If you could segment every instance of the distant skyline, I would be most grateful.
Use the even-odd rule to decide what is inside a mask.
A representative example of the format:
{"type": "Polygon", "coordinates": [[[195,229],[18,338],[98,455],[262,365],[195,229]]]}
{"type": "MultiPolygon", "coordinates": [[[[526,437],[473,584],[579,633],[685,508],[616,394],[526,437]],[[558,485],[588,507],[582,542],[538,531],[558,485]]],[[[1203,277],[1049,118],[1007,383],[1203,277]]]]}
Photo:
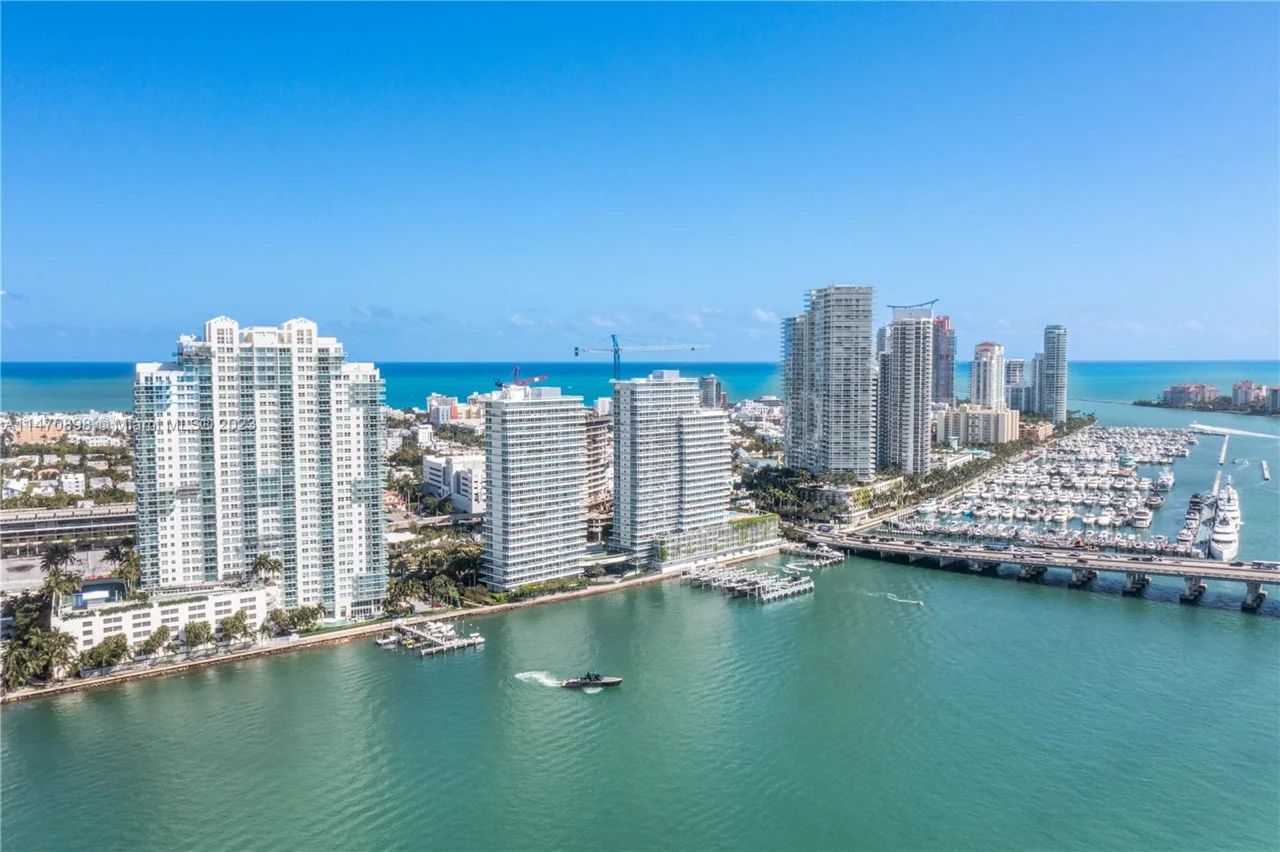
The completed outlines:
{"type": "Polygon", "coordinates": [[[1031,358],[1048,323],[1068,326],[1070,361],[1275,359],[1280,348],[1280,120],[1277,4],[718,5],[8,4],[0,36],[3,238],[0,355],[9,360],[166,360],[177,339],[220,313],[256,326],[304,315],[344,342],[350,358],[379,361],[570,362],[575,344],[669,340],[708,344],[671,361],[777,361],[780,317],[801,313],[805,291],[837,283],[875,286],[880,323],[891,305],[939,298],[936,313],[952,316],[962,363],[983,339],[1004,343],[1007,358],[1031,358]]]}

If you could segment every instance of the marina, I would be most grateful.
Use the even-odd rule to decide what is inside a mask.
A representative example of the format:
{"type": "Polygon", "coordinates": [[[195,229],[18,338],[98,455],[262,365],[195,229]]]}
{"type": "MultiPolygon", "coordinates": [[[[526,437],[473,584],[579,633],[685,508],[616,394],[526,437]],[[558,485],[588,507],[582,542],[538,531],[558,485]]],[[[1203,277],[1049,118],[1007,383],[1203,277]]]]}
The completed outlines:
{"type": "Polygon", "coordinates": [[[463,635],[458,633],[457,629],[453,623],[438,621],[428,621],[414,627],[401,619],[392,623],[392,632],[375,638],[374,642],[378,647],[385,648],[401,647],[417,651],[421,657],[425,657],[457,650],[483,647],[485,640],[478,631],[463,635]]]}
{"type": "Polygon", "coordinates": [[[815,584],[811,578],[800,576],[779,577],[775,574],[756,569],[740,567],[712,567],[686,572],[681,581],[693,587],[717,589],[735,597],[747,597],[762,603],[766,603],[812,592],[815,584]]]}
{"type": "Polygon", "coordinates": [[[896,534],[1013,543],[1039,547],[1091,548],[1172,556],[1200,555],[1201,516],[1177,536],[1147,533],[1176,483],[1174,467],[1199,440],[1188,430],[1127,427],[1121,428],[1094,427],[1080,432],[1032,459],[1009,464],[945,501],[929,500],[920,505],[915,517],[888,522],[883,528],[896,534]]]}

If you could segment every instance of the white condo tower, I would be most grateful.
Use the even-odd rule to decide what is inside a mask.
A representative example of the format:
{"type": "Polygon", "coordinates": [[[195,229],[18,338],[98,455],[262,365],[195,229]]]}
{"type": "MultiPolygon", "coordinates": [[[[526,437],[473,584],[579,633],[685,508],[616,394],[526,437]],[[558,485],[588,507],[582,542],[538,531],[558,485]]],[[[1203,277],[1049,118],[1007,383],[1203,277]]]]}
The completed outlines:
{"type": "Polygon", "coordinates": [[[137,364],[134,393],[138,523],[137,547],[145,586],[172,587],[243,577],[259,553],[281,560],[284,606],[323,604],[331,617],[369,617],[380,611],[385,589],[387,560],[383,478],[385,438],[383,381],[372,363],[346,363],[342,346],[335,338],[318,336],[315,322],[293,319],[278,327],[240,327],[235,321],[221,316],[205,323],[204,339],[182,335],[174,362],[137,364]]]}
{"type": "Polygon", "coordinates": [[[563,396],[557,387],[508,386],[484,397],[486,509],[484,524],[483,582],[494,591],[509,591],[527,584],[581,575],[587,535],[586,478],[586,413],[581,396],[563,396]]]}
{"type": "Polygon", "coordinates": [[[649,377],[615,382],[613,403],[614,431],[614,514],[612,542],[627,552],[648,554],[659,541],[678,536],[689,538],[704,530],[721,529],[727,520],[731,477],[727,414],[722,409],[702,407],[698,379],[681,377],[675,370],[655,370],[649,377]]]}

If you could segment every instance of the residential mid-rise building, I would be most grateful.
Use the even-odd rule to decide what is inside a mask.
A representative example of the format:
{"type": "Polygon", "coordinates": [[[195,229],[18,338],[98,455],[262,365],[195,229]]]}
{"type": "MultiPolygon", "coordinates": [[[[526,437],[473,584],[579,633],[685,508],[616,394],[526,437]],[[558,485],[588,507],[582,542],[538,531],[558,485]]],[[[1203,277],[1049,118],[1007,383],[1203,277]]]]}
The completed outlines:
{"type": "Polygon", "coordinates": [[[362,618],[380,613],[386,584],[387,522],[383,500],[385,434],[383,381],[372,363],[346,363],[343,347],[335,338],[318,336],[315,322],[294,318],[279,327],[241,327],[233,320],[220,316],[205,323],[204,337],[180,336],[174,362],[137,364],[134,395],[138,530],[137,545],[144,587],[159,588],[228,581],[245,576],[258,554],[270,555],[283,563],[282,602],[285,607],[322,604],[334,618],[362,618]]]}
{"type": "Polygon", "coordinates": [[[701,407],[698,381],[671,370],[656,370],[648,377],[614,382],[614,515],[611,542],[620,549],[665,563],[661,549],[669,543],[688,540],[724,528],[728,513],[731,478],[727,412],[701,407]]]}
{"type": "Polygon", "coordinates": [[[713,374],[699,378],[700,397],[701,405],[708,408],[718,408],[722,406],[723,385],[719,377],[713,374]]]}
{"type": "Polygon", "coordinates": [[[933,385],[932,396],[933,402],[951,405],[955,400],[954,377],[955,370],[956,342],[955,332],[947,315],[934,318],[933,333],[933,385]]]}
{"type": "Polygon", "coordinates": [[[976,344],[970,374],[970,404],[983,409],[996,410],[1006,408],[1004,350],[1002,345],[989,341],[976,344]]]}
{"type": "Polygon", "coordinates": [[[1274,414],[1280,413],[1280,386],[1272,386],[1268,392],[1268,409],[1269,413],[1274,414]]]}
{"type": "Polygon", "coordinates": [[[448,497],[455,510],[462,513],[480,513],[485,511],[485,456],[479,452],[453,455],[424,456],[422,462],[423,490],[436,498],[448,497]]]}
{"type": "Polygon", "coordinates": [[[1019,438],[1020,415],[1018,411],[1006,408],[1002,405],[999,409],[986,408],[969,403],[935,412],[935,442],[944,444],[954,442],[963,445],[985,445],[1011,442],[1019,438]]]}
{"type": "Polygon", "coordinates": [[[486,502],[482,581],[494,591],[509,591],[527,584],[581,575],[586,542],[585,410],[581,396],[563,396],[559,388],[509,385],[483,398],[486,502]]]}
{"type": "Polygon", "coordinates": [[[817,471],[848,472],[869,480],[875,473],[875,399],[873,386],[875,366],[872,350],[873,289],[869,287],[833,286],[808,292],[805,314],[783,320],[783,384],[785,409],[784,455],[787,465],[817,471]]]}
{"type": "Polygon", "coordinates": [[[1268,390],[1267,386],[1258,384],[1250,380],[1243,380],[1232,384],[1232,404],[1236,407],[1248,407],[1266,403],[1268,390]]]}
{"type": "Polygon", "coordinates": [[[1067,344],[1068,340],[1067,329],[1061,325],[1048,325],[1044,331],[1044,346],[1041,370],[1040,401],[1042,413],[1050,418],[1052,423],[1057,424],[1065,422],[1067,415],[1068,377],[1067,344]]]}
{"type": "Polygon", "coordinates": [[[1178,406],[1207,404],[1217,400],[1220,396],[1219,388],[1211,384],[1201,383],[1184,383],[1171,386],[1162,392],[1162,401],[1167,405],[1178,406]]]}
{"type": "MultiPolygon", "coordinates": [[[[932,425],[931,409],[933,352],[933,320],[931,308],[925,306],[895,307],[891,325],[889,358],[890,364],[887,392],[887,464],[909,474],[920,474],[929,472],[932,425]]],[[[886,393],[882,384],[881,393],[886,393]]]]}
{"type": "Polygon", "coordinates": [[[1026,370],[1026,363],[1025,359],[1005,359],[1005,371],[1004,375],[1006,388],[1023,383],[1027,379],[1026,370]]]}

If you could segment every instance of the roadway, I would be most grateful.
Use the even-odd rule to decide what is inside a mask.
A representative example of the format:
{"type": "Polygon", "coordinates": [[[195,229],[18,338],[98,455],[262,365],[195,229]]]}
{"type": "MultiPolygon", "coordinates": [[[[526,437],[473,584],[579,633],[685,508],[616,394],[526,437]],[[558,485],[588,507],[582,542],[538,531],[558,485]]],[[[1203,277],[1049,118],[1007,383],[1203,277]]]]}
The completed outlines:
{"type": "Polygon", "coordinates": [[[905,540],[884,536],[810,533],[811,541],[848,551],[879,556],[894,554],[914,559],[929,557],[941,560],[962,560],[984,563],[1007,563],[1027,566],[1154,576],[1190,577],[1271,585],[1280,585],[1280,572],[1244,566],[1235,566],[1212,559],[1108,554],[1062,548],[1014,547],[1007,549],[991,549],[982,545],[924,540],[905,540]]]}

